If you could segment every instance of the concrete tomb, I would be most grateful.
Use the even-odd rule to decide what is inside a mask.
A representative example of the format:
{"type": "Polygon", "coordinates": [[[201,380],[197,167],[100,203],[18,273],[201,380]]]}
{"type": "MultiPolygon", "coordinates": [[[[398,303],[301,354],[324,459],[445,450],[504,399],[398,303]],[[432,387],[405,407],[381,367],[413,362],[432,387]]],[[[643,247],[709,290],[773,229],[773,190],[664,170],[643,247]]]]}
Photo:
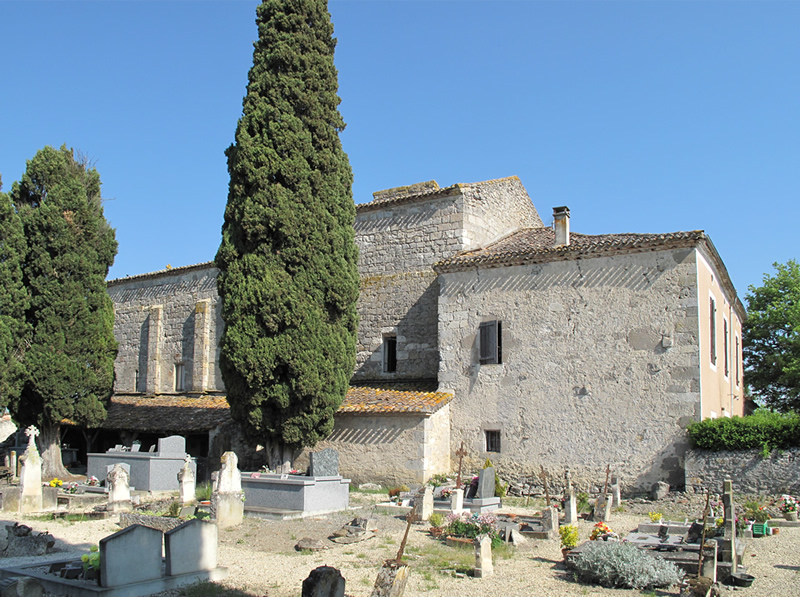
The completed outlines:
{"type": "MultiPolygon", "coordinates": [[[[130,485],[138,490],[151,491],[171,491],[180,490],[176,474],[186,465],[185,439],[181,435],[158,439],[157,451],[142,452],[138,451],[127,451],[112,449],[104,453],[88,453],[88,476],[94,476],[100,479],[104,478],[107,468],[117,463],[124,463],[129,467],[130,479],[130,485]]],[[[196,464],[193,459],[189,464],[196,477],[196,464]]]]}
{"type": "Polygon", "coordinates": [[[245,473],[241,480],[243,490],[246,497],[245,512],[249,515],[268,518],[289,518],[328,513],[346,510],[349,506],[349,480],[339,476],[327,477],[310,477],[298,475],[283,475],[256,473],[245,473]]]}

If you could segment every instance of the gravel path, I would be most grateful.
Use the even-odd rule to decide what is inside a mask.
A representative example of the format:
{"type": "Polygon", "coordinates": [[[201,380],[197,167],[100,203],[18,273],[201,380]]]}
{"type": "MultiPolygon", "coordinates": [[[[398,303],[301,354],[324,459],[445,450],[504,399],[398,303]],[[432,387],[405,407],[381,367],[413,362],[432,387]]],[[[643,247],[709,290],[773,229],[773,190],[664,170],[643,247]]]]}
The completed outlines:
{"type": "MultiPolygon", "coordinates": [[[[247,518],[241,527],[220,531],[219,564],[229,569],[229,576],[222,584],[229,589],[225,594],[231,597],[297,597],[304,579],[316,566],[329,565],[338,568],[346,579],[346,593],[353,597],[369,597],[377,573],[383,560],[395,557],[405,529],[405,521],[392,516],[376,514],[379,530],[377,537],[357,543],[344,545],[327,541],[327,537],[355,516],[363,516],[371,511],[370,504],[376,496],[354,494],[353,501],[364,506],[360,511],[301,521],[273,522],[247,518]],[[320,552],[300,553],[292,548],[303,536],[324,540],[331,548],[320,552]]],[[[409,597],[426,594],[456,594],[460,597],[511,597],[521,595],[574,596],[595,595],[642,595],[639,591],[607,589],[575,583],[563,565],[558,542],[533,540],[517,548],[505,548],[494,554],[494,576],[483,579],[454,574],[453,569],[468,568],[475,563],[471,550],[458,551],[444,546],[429,535],[426,527],[413,526],[409,536],[406,552],[411,572],[405,595],[409,597]]],[[[746,589],[723,588],[723,596],[735,593],[744,597],[800,597],[800,528],[782,528],[778,535],[749,540],[746,556],[747,571],[756,577],[753,587],[746,589]]],[[[50,531],[56,538],[59,558],[68,552],[83,553],[101,538],[119,530],[113,519],[72,523],[21,518],[36,531],[50,531]]],[[[655,507],[649,503],[628,504],[624,513],[614,515],[609,525],[623,534],[634,530],[640,522],[647,520],[646,511],[655,507]]],[[[681,511],[691,517],[696,504],[671,502],[660,509],[677,520],[681,511]]],[[[593,523],[579,522],[581,540],[588,538],[593,523]]],[[[654,595],[677,595],[678,590],[655,590],[654,595]]],[[[514,513],[531,513],[533,509],[503,508],[514,513]]],[[[183,593],[173,591],[162,593],[161,597],[174,597],[183,593]]],[[[196,595],[208,593],[201,589],[196,595]]]]}

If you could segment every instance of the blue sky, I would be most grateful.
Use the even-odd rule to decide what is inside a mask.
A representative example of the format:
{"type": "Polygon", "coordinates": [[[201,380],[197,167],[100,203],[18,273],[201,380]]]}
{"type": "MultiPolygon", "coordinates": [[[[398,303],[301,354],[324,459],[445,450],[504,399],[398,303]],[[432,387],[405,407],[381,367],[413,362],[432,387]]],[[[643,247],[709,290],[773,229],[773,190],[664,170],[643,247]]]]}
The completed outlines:
{"type": "MultiPolygon", "coordinates": [[[[706,231],[723,257],[740,296],[777,262],[797,258],[800,176],[800,1],[755,1],[379,1],[331,0],[329,6],[335,27],[342,113],[348,125],[341,138],[354,172],[355,202],[370,201],[372,191],[434,179],[442,186],[518,175],[546,223],[551,223],[553,206],[569,205],[573,230],[584,233],[706,231]]],[[[251,62],[256,1],[78,1],[0,0],[0,170],[6,192],[38,149],[46,145],[75,147],[94,161],[103,182],[106,215],[117,232],[119,251],[110,279],[211,260],[218,247],[228,181],[224,150],[232,141],[251,62]]]]}

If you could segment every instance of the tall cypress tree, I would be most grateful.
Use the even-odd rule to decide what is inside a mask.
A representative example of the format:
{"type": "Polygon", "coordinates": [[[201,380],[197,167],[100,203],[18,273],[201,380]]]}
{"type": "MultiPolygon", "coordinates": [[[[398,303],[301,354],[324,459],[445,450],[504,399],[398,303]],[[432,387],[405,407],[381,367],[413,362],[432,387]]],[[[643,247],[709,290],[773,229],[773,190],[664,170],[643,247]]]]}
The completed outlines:
{"type": "Polygon", "coordinates": [[[27,328],[25,320],[25,314],[28,304],[28,297],[23,283],[22,264],[25,257],[26,243],[21,221],[8,195],[0,191],[0,410],[8,405],[9,397],[18,394],[23,373],[22,360],[24,353],[27,328]]]}
{"type": "Polygon", "coordinates": [[[30,296],[26,320],[31,329],[31,339],[24,354],[25,378],[20,395],[12,399],[9,408],[15,420],[22,425],[35,424],[41,428],[40,442],[45,476],[57,476],[65,473],[61,460],[59,426],[64,418],[89,427],[98,426],[106,416],[105,405],[112,394],[117,346],[113,333],[114,310],[104,282],[118,249],[115,234],[103,215],[99,173],[82,161],[76,160],[72,151],[63,146],[58,150],[47,146],[30,159],[21,181],[12,185],[11,198],[22,221],[27,242],[27,249],[22,278],[30,296]]]}
{"type": "Polygon", "coordinates": [[[221,244],[215,260],[220,271],[217,283],[226,327],[221,342],[220,365],[233,418],[241,424],[250,442],[267,446],[271,466],[287,465],[301,447],[313,445],[332,431],[334,414],[345,396],[354,367],[359,284],[354,229],[355,208],[352,197],[352,173],[338,135],[345,125],[338,110],[337,73],[333,63],[335,41],[326,0],[265,0],[257,9],[258,33],[246,95],[233,146],[226,151],[230,180],[221,244]]]}

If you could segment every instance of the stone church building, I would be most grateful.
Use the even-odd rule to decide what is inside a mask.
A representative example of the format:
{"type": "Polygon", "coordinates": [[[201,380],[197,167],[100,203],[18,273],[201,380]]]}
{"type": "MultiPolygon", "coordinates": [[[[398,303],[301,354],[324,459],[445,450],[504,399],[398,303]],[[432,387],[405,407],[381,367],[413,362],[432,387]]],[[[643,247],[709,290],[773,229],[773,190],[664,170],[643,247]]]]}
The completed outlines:
{"type": "MultiPolygon", "coordinates": [[[[357,362],[348,395],[338,411],[334,433],[316,448],[333,447],[340,451],[341,473],[357,482],[414,483],[457,467],[456,451],[464,443],[467,465],[476,467],[489,457],[505,479],[530,476],[541,468],[560,476],[568,466],[576,479],[600,479],[609,463],[630,489],[647,488],[657,480],[682,485],[686,425],[696,419],[743,414],[741,323],[746,314],[720,257],[705,232],[585,235],[570,231],[570,212],[565,206],[553,209],[554,225],[546,228],[518,177],[440,188],[434,181],[375,193],[372,202],[357,205],[356,241],[360,249],[361,296],[357,362]]],[[[110,442],[151,441],[166,434],[182,433],[193,456],[214,458],[233,447],[245,463],[257,464],[257,455],[240,443],[229,415],[218,363],[218,341],[223,327],[213,262],[110,280],[107,286],[116,308],[115,334],[119,342],[115,392],[103,430],[110,442]]]]}

